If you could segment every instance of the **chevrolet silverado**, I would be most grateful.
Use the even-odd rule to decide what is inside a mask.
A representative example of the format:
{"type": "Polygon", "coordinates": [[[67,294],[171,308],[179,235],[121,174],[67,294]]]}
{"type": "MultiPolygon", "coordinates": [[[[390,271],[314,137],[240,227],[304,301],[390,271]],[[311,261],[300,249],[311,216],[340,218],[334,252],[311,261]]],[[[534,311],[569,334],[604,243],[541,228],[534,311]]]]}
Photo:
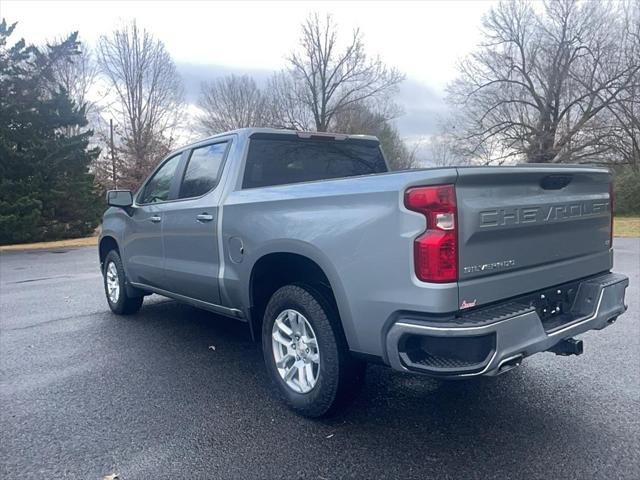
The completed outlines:
{"type": "Polygon", "coordinates": [[[501,374],[519,365],[527,356],[547,351],[562,355],[582,354],[582,342],[574,336],[611,325],[626,309],[624,298],[628,278],[612,272],[612,211],[611,176],[607,169],[587,166],[539,165],[424,169],[390,172],[376,137],[251,128],[221,134],[182,148],[168,155],[137,191],[109,191],[98,250],[107,300],[112,312],[122,315],[138,312],[146,295],[158,294],[245,322],[254,338],[261,341],[267,370],[281,396],[296,412],[313,418],[330,413],[350,399],[361,384],[367,360],[384,364],[400,371],[421,373],[448,379],[501,374]]]}

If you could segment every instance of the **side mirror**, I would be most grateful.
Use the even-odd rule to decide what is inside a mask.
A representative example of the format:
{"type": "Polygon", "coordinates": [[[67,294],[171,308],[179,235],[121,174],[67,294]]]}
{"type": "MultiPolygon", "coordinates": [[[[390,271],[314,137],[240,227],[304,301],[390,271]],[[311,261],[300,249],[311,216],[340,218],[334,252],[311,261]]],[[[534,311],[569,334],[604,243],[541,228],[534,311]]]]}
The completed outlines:
{"type": "Polygon", "coordinates": [[[133,196],[131,191],[127,190],[109,190],[106,195],[107,204],[110,206],[124,208],[132,206],[133,202],[133,196]]]}

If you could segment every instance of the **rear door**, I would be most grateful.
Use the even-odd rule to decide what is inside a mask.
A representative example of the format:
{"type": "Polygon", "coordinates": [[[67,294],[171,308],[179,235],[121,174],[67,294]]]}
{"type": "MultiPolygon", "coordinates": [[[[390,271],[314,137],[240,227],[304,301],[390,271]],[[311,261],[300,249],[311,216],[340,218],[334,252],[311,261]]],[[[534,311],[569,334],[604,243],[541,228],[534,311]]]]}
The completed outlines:
{"type": "Polygon", "coordinates": [[[129,278],[134,282],[144,284],[158,288],[167,288],[163,265],[164,259],[164,251],[162,237],[162,225],[164,213],[177,187],[176,178],[182,154],[177,154],[164,161],[149,178],[137,196],[127,228],[125,236],[126,242],[123,247],[124,264],[129,278]]]}
{"type": "Polygon", "coordinates": [[[609,190],[610,175],[607,169],[584,167],[559,167],[523,166],[515,167],[459,168],[456,186],[459,229],[459,297],[462,305],[476,305],[506,298],[611,269],[610,232],[611,220],[609,190]]]}
{"type": "Polygon", "coordinates": [[[219,283],[219,252],[217,236],[220,194],[219,182],[223,167],[231,142],[230,138],[223,138],[211,143],[199,146],[187,152],[186,162],[180,182],[176,201],[171,203],[164,213],[163,226],[164,256],[164,267],[168,280],[168,291],[210,303],[220,304],[219,283]]]}

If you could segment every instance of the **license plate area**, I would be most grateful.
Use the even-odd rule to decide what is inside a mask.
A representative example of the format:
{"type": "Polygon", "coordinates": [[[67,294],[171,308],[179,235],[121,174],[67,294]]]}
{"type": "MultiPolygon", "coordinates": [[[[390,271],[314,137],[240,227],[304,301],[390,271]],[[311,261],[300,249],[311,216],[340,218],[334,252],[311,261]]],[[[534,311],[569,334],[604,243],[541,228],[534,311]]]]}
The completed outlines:
{"type": "Polygon", "coordinates": [[[550,333],[575,320],[583,315],[573,309],[575,302],[580,287],[581,281],[574,281],[545,289],[522,297],[522,302],[527,304],[536,310],[546,333],[550,333]]]}

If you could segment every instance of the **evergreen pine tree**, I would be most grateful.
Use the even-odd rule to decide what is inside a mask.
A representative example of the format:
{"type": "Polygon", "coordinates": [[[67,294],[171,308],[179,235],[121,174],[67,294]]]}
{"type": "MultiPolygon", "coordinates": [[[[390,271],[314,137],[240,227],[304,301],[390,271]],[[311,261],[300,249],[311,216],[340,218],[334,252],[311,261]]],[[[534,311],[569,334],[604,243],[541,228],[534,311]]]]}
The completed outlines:
{"type": "Polygon", "coordinates": [[[93,132],[87,129],[70,127],[85,127],[87,123],[84,106],[75,104],[64,89],[55,82],[52,69],[56,61],[71,61],[80,52],[76,32],[58,44],[38,48],[21,40],[10,46],[9,39],[16,25],[8,25],[4,19],[0,24],[0,244],[76,237],[92,233],[97,225],[103,204],[88,167],[99,154],[99,149],[89,147],[89,140],[93,132]],[[75,135],[68,132],[80,131],[75,135]]]}

